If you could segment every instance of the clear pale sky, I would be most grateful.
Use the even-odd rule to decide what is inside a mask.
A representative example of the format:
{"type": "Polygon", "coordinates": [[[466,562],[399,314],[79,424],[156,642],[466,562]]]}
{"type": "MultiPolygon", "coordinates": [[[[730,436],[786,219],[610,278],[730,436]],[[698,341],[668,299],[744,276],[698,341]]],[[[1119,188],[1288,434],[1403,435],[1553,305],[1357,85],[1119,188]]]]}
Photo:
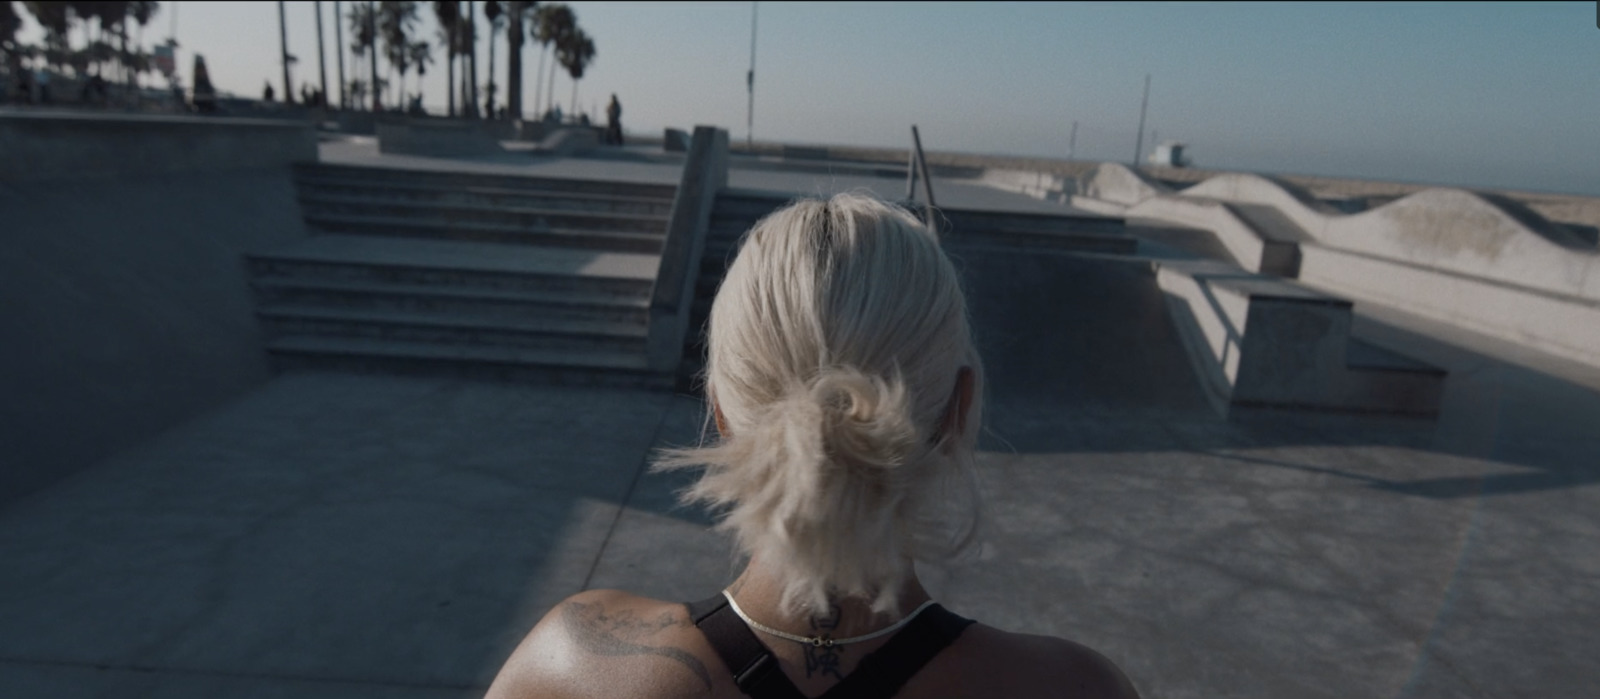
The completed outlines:
{"type": "MultiPolygon", "coordinates": [[[[1152,147],[1151,132],[1187,143],[1196,166],[1593,194],[1600,195],[1600,36],[1594,3],[1313,4],[1063,4],[758,3],[754,138],[795,143],[905,146],[915,122],[928,149],[1066,158],[1072,122],[1078,121],[1075,158],[1128,161],[1133,155],[1144,75],[1152,75],[1145,148],[1152,147]]],[[[614,91],[624,104],[624,123],[631,132],[714,123],[745,139],[752,3],[572,3],[580,24],[594,39],[598,53],[579,89],[580,106],[595,112],[614,91]]],[[[148,42],[166,39],[175,10],[184,82],[195,51],[205,56],[213,82],[222,90],[256,97],[269,79],[281,94],[277,2],[168,2],[144,34],[148,42]]],[[[317,81],[315,13],[311,2],[289,2],[287,6],[289,52],[300,57],[292,79],[317,81]]],[[[422,86],[427,106],[443,112],[445,71],[442,60],[430,69],[422,86]]],[[[330,86],[336,82],[332,2],[323,2],[330,86]]],[[[569,111],[573,83],[562,74],[555,84],[555,100],[569,111]]],[[[438,42],[431,3],[422,3],[421,34],[438,42]]],[[[523,65],[530,95],[539,53],[529,47],[523,65]]],[[[505,40],[497,39],[496,71],[504,83],[505,40]]],[[[478,82],[487,82],[488,49],[481,43],[478,82]]],[[[347,77],[356,77],[355,60],[346,58],[347,77]]]]}

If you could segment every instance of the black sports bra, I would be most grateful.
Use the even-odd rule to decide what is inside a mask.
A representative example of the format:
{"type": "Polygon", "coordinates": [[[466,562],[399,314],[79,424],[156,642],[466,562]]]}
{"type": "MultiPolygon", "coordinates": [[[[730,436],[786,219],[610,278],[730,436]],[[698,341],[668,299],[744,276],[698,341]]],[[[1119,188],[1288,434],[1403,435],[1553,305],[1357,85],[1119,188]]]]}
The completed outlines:
{"type": "MultiPolygon", "coordinates": [[[[885,699],[894,695],[916,672],[958,637],[973,620],[960,617],[935,603],[893,635],[888,642],[862,659],[854,671],[817,699],[885,699]]],[[[730,670],[739,689],[753,699],[806,699],[779,668],[777,659],[729,606],[726,597],[719,593],[710,599],[686,604],[691,618],[730,670]]]]}

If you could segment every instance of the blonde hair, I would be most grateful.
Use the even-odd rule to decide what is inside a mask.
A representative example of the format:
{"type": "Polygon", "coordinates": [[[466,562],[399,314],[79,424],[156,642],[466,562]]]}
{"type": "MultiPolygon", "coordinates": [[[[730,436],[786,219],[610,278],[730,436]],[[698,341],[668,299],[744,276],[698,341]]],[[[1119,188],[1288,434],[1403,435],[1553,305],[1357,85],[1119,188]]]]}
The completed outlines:
{"type": "Polygon", "coordinates": [[[966,304],[955,267],[942,251],[937,236],[908,212],[867,195],[847,193],[824,200],[801,200],[762,219],[745,236],[712,305],[708,328],[707,396],[722,412],[728,431],[712,446],[663,450],[656,460],[656,470],[704,466],[704,475],[682,498],[723,509],[719,528],[731,531],[743,552],[776,568],[785,583],[781,603],[786,610],[827,610],[830,595],[868,598],[877,612],[893,610],[913,559],[947,560],[969,548],[980,516],[972,459],[981,417],[982,366],[970,335],[966,304]],[[969,366],[978,389],[959,432],[944,430],[945,416],[954,408],[958,371],[969,366]],[[966,506],[953,517],[945,509],[950,505],[966,506]]]}

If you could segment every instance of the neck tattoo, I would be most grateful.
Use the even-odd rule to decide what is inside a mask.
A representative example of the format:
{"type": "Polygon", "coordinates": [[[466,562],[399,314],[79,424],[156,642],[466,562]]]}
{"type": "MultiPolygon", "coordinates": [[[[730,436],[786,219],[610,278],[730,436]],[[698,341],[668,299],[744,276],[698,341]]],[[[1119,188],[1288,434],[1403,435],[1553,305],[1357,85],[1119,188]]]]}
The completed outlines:
{"type": "Polygon", "coordinates": [[[815,637],[825,639],[826,644],[808,644],[804,646],[806,661],[806,677],[821,676],[830,676],[836,679],[843,679],[839,669],[843,647],[831,642],[832,631],[838,627],[842,617],[842,609],[836,604],[831,604],[828,616],[813,615],[809,621],[815,637]]]}

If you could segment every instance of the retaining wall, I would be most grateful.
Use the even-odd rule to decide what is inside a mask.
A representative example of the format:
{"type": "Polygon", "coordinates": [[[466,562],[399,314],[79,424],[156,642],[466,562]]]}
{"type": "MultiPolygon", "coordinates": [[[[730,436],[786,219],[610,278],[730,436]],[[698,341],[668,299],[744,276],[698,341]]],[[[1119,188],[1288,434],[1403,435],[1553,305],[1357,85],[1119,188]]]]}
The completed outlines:
{"type": "Polygon", "coordinates": [[[242,260],[243,251],[278,246],[305,236],[288,164],[298,153],[316,157],[311,126],[207,120],[129,120],[68,118],[52,124],[45,118],[0,115],[0,236],[6,249],[0,260],[0,397],[0,508],[259,385],[270,377],[242,260]],[[12,147],[30,133],[45,137],[20,149],[37,171],[19,171],[12,147]]]}

